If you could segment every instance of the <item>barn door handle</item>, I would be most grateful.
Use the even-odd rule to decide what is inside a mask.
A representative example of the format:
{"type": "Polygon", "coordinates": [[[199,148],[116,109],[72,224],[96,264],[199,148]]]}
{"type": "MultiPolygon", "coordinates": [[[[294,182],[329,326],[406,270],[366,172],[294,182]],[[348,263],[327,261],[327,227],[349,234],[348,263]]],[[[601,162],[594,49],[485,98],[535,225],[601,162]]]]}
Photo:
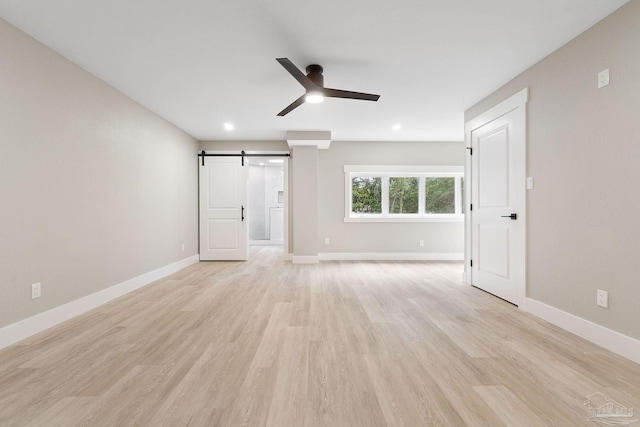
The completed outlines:
{"type": "Polygon", "coordinates": [[[241,207],[241,220],[243,223],[244,219],[244,211],[245,209],[243,205],[241,207]]]}
{"type": "Polygon", "coordinates": [[[506,216],[502,216],[500,217],[506,218],[510,218],[512,220],[517,220],[517,213],[510,213],[512,214],[506,216]]]}

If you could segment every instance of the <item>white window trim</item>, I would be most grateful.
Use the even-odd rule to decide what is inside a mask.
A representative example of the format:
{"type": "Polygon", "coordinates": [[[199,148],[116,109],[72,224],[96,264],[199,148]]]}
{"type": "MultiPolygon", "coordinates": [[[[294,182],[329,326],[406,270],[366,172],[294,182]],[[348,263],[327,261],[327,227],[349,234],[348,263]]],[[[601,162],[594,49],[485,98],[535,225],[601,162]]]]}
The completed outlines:
{"type": "Polygon", "coordinates": [[[461,211],[461,193],[460,178],[464,177],[464,165],[455,166],[389,165],[344,165],[345,181],[345,209],[344,222],[464,222],[464,215],[461,211]],[[389,182],[389,177],[419,177],[419,214],[392,214],[388,213],[389,208],[388,204],[389,182]],[[382,214],[353,214],[352,209],[352,179],[357,176],[382,177],[382,214]],[[455,177],[455,214],[425,214],[425,200],[424,196],[425,182],[426,177],[455,177]]]}

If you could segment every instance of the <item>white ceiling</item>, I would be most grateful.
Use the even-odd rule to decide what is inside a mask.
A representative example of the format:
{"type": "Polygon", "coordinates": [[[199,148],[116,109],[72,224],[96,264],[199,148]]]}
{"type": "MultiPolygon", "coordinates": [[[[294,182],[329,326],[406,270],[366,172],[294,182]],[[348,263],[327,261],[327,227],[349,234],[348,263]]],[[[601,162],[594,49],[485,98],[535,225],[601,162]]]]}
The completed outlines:
{"type": "Polygon", "coordinates": [[[463,140],[463,111],[627,2],[620,0],[193,0],[0,0],[1,17],[200,140],[284,140],[287,130],[330,130],[334,140],[369,140],[438,141],[463,140]],[[323,104],[305,104],[283,118],[275,115],[305,91],[276,61],[276,57],[287,57],[302,70],[311,62],[323,65],[326,87],[381,94],[379,102],[327,99],[323,104]],[[223,129],[224,122],[232,122],[236,129],[230,132],[223,129]],[[401,130],[391,130],[395,123],[401,124],[401,130]]]}

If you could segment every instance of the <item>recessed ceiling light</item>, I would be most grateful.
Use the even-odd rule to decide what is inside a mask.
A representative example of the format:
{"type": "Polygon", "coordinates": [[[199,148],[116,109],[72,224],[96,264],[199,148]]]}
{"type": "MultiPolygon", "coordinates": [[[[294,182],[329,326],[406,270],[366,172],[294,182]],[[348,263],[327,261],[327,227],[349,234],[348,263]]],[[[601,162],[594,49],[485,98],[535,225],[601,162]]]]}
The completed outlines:
{"type": "Polygon", "coordinates": [[[264,163],[262,162],[259,163],[260,166],[264,166],[264,163]]]}
{"type": "Polygon", "coordinates": [[[395,131],[397,131],[401,129],[401,125],[399,124],[394,124],[392,128],[395,131]]]}
{"type": "Polygon", "coordinates": [[[231,123],[228,122],[223,124],[224,128],[228,131],[230,131],[234,129],[234,125],[231,123]]]}

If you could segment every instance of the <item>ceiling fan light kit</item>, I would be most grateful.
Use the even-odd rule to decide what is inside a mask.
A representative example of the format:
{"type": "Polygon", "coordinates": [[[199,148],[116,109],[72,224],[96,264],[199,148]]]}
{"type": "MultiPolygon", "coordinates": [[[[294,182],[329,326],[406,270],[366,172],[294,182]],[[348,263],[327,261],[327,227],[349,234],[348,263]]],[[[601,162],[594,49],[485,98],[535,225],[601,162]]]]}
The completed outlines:
{"type": "Polygon", "coordinates": [[[325,97],[353,99],[360,100],[377,101],[380,95],[327,88],[324,87],[323,69],[321,65],[313,64],[306,67],[306,75],[300,70],[287,58],[275,58],[305,89],[305,94],[296,100],[279,113],[278,116],[284,116],[305,102],[316,103],[322,102],[325,97]]]}
{"type": "Polygon", "coordinates": [[[320,103],[324,100],[324,96],[322,92],[318,91],[310,91],[305,94],[305,102],[312,103],[320,103]]]}

